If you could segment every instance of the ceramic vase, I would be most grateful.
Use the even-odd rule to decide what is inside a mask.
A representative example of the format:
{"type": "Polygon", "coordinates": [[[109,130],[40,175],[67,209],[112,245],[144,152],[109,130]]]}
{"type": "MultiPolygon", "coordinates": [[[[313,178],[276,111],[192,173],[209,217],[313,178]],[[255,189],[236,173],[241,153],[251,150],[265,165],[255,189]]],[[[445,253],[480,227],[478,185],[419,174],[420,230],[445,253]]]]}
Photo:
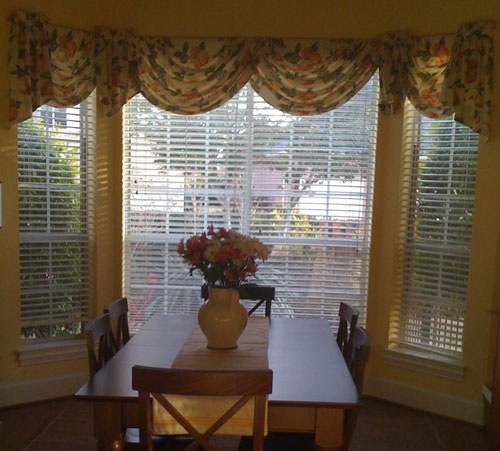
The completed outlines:
{"type": "Polygon", "coordinates": [[[233,349],[237,347],[237,342],[246,327],[248,316],[246,308],[239,301],[239,293],[237,289],[223,288],[215,288],[209,287],[209,294],[208,301],[201,306],[198,313],[198,321],[201,329],[207,339],[207,347],[213,349],[233,349]]]}

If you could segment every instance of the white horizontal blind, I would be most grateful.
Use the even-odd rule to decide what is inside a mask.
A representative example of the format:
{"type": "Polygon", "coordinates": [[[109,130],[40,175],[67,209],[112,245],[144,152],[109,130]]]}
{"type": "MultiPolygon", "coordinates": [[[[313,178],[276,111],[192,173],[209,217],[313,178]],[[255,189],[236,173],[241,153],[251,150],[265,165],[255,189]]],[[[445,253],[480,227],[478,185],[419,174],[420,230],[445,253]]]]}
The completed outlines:
{"type": "Polygon", "coordinates": [[[405,147],[408,151],[403,194],[404,203],[402,225],[401,299],[397,310],[395,342],[400,345],[460,358],[462,351],[463,331],[469,271],[470,245],[474,202],[478,141],[478,135],[451,117],[443,119],[429,119],[418,113],[408,102],[405,109],[405,147]]]}
{"type": "Polygon", "coordinates": [[[204,230],[210,225],[229,227],[258,238],[273,249],[270,259],[259,266],[257,283],[275,286],[277,299],[273,306],[273,315],[320,317],[336,322],[340,301],[346,301],[360,308],[364,319],[367,285],[374,155],[377,117],[377,79],[375,75],[364,89],[345,105],[331,112],[312,117],[294,117],[276,110],[267,104],[248,86],[226,104],[207,114],[186,117],[170,114],[157,109],[139,95],[126,105],[124,118],[123,225],[124,229],[123,286],[131,306],[129,317],[132,329],[136,330],[155,312],[196,312],[200,305],[201,276],[191,278],[176,251],[179,240],[204,230]]]}
{"type": "Polygon", "coordinates": [[[92,223],[94,163],[95,109],[93,95],[80,105],[70,108],[57,108],[42,106],[33,114],[33,118],[18,125],[18,165],[21,314],[21,335],[24,340],[53,338],[81,333],[81,322],[88,318],[89,303],[89,233],[92,223]]]}

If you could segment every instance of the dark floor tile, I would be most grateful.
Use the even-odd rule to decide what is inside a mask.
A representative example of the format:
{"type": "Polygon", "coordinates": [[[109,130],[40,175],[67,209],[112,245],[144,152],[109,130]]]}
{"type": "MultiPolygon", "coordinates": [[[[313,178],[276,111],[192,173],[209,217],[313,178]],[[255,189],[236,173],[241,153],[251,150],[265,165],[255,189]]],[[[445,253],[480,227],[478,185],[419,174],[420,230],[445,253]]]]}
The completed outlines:
{"type": "Polygon", "coordinates": [[[0,426],[0,450],[4,451],[15,451],[22,450],[44,430],[58,413],[68,405],[72,400],[67,399],[65,400],[54,400],[40,403],[36,403],[25,406],[6,408],[0,410],[0,420],[2,423],[0,426]]]}
{"type": "Polygon", "coordinates": [[[50,424],[26,450],[29,451],[60,450],[69,449],[72,451],[91,451],[97,449],[97,443],[93,435],[93,411],[91,403],[79,402],[75,400],[71,400],[54,418],[50,424]],[[67,447],[70,443],[70,448],[67,447]]]}
{"type": "Polygon", "coordinates": [[[443,447],[435,433],[427,414],[392,404],[369,399],[365,401],[360,413],[352,441],[351,446],[352,451],[376,450],[391,451],[405,450],[410,451],[443,451],[443,447]]]}
{"type": "Polygon", "coordinates": [[[446,450],[453,451],[485,451],[488,449],[487,444],[486,432],[482,429],[466,423],[462,423],[449,419],[437,416],[431,417],[431,422],[437,434],[444,446],[446,450]]]}

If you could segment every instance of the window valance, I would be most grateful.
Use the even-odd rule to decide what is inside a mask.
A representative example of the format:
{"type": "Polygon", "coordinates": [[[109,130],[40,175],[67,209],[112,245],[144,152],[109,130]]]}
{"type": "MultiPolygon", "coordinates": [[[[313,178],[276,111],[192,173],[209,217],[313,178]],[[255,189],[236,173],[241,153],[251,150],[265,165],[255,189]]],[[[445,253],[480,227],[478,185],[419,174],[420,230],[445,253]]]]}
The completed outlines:
{"type": "Polygon", "coordinates": [[[386,115],[399,111],[406,96],[420,112],[434,118],[456,114],[456,119],[478,132],[488,134],[493,57],[492,22],[485,22],[463,25],[457,34],[428,37],[413,37],[407,34],[389,34],[372,39],[343,39],[323,40],[221,38],[195,39],[138,36],[129,31],[100,29],[93,32],[74,30],[49,24],[43,16],[18,10],[11,19],[9,61],[10,83],[9,121],[14,124],[29,118],[35,109],[44,104],[61,107],[72,106],[82,101],[97,87],[99,101],[106,114],[111,115],[119,111],[128,100],[140,92],[152,103],[165,110],[180,114],[198,114],[216,108],[230,99],[248,82],[268,103],[282,111],[297,115],[313,115],[333,109],[345,103],[363,87],[376,70],[380,70],[381,97],[380,108],[386,115]]]}

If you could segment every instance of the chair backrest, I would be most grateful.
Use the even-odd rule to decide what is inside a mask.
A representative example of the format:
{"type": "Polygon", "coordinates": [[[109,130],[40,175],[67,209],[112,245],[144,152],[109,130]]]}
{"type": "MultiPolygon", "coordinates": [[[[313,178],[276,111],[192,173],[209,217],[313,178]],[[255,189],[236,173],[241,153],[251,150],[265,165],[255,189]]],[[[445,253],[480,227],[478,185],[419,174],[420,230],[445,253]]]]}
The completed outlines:
{"type": "Polygon", "coordinates": [[[110,319],[112,321],[117,320],[116,332],[115,339],[117,347],[116,351],[119,349],[129,341],[130,337],[128,323],[128,302],[126,296],[111,303],[104,311],[104,313],[109,313],[110,319]]]}
{"type": "Polygon", "coordinates": [[[352,334],[353,358],[350,370],[359,395],[361,395],[363,386],[364,375],[365,367],[369,357],[371,346],[371,340],[366,331],[363,327],[356,326],[352,334]]]}
{"type": "Polygon", "coordinates": [[[90,377],[92,378],[95,374],[114,354],[116,346],[111,326],[109,314],[104,314],[86,324],[85,329],[86,342],[88,355],[90,377]],[[98,340],[98,347],[97,358],[95,352],[94,345],[96,340],[98,340]]]}
{"type": "Polygon", "coordinates": [[[216,371],[210,371],[171,369],[134,366],[132,372],[132,387],[139,392],[139,416],[141,449],[145,451],[152,451],[152,434],[151,430],[152,420],[150,393],[158,401],[179,424],[192,436],[196,442],[186,449],[195,449],[199,446],[206,450],[214,451],[216,449],[207,441],[219,428],[253,397],[255,398],[253,437],[253,449],[261,451],[263,446],[266,395],[272,392],[272,370],[216,371]],[[209,428],[201,434],[162,394],[196,396],[242,396],[237,402],[209,428]]]}
{"type": "MultiPolygon", "coordinates": [[[[248,312],[249,317],[265,302],[265,317],[271,317],[271,305],[275,298],[275,288],[270,286],[259,286],[251,284],[242,284],[239,289],[241,299],[258,301],[248,312]]],[[[201,297],[206,300],[209,296],[208,285],[204,284],[201,289],[201,297]]]]}
{"type": "MultiPolygon", "coordinates": [[[[371,340],[367,333],[362,327],[356,326],[351,333],[352,341],[353,359],[351,363],[350,370],[353,380],[356,386],[359,398],[362,394],[365,367],[369,357],[371,346],[371,340]]],[[[356,425],[359,412],[359,406],[344,412],[344,441],[342,447],[342,451],[348,451],[350,446],[356,425]]]]}
{"type": "Polygon", "coordinates": [[[341,302],[339,310],[339,325],[337,333],[337,343],[343,355],[348,367],[350,367],[353,359],[352,346],[352,335],[353,331],[356,326],[359,315],[359,311],[347,303],[341,302]]]}

